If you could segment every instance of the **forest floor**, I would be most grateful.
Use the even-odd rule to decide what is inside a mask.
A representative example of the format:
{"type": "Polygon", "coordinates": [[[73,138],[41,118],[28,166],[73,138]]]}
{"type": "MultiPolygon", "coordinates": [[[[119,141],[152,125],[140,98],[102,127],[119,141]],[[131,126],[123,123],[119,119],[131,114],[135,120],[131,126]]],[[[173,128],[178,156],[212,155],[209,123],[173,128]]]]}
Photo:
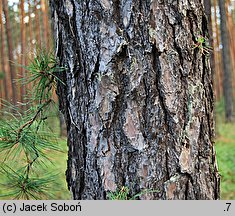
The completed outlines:
{"type": "Polygon", "coordinates": [[[235,198],[235,123],[231,124],[232,123],[225,123],[224,120],[224,111],[223,109],[224,105],[222,100],[220,103],[217,103],[216,108],[217,119],[216,120],[216,149],[217,159],[219,170],[219,172],[221,176],[221,199],[224,200],[234,200],[235,198]]]}
{"type": "Polygon", "coordinates": [[[58,142],[58,144],[62,151],[60,152],[55,152],[51,153],[49,157],[53,162],[53,166],[50,166],[51,172],[54,173],[58,173],[57,183],[58,187],[59,185],[58,190],[53,191],[55,189],[53,188],[52,187],[52,192],[54,197],[54,199],[60,200],[64,200],[71,199],[71,196],[69,190],[67,189],[67,185],[66,181],[65,174],[67,167],[67,151],[68,151],[67,147],[67,143],[66,138],[61,138],[58,142]]]}
{"type": "Polygon", "coordinates": [[[235,198],[235,124],[227,124],[221,123],[223,124],[218,124],[218,129],[217,127],[218,133],[216,143],[217,158],[219,170],[221,177],[221,199],[224,200],[234,200],[235,198]]]}

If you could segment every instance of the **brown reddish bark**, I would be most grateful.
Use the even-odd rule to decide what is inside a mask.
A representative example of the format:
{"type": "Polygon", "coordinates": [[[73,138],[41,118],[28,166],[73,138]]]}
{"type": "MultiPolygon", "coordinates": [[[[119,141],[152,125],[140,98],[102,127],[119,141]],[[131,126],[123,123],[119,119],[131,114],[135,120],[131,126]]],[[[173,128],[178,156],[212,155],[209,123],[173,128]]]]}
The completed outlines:
{"type": "Polygon", "coordinates": [[[222,80],[223,78],[222,69],[221,64],[222,66],[222,60],[220,48],[220,35],[218,23],[218,20],[216,12],[217,4],[217,0],[213,0],[214,15],[215,37],[213,43],[214,41],[214,47],[213,45],[214,51],[215,62],[216,76],[215,84],[216,88],[216,99],[219,101],[221,98],[223,94],[222,80]]]}
{"type": "Polygon", "coordinates": [[[36,42],[38,47],[41,48],[42,44],[41,46],[41,28],[40,30],[41,23],[40,25],[39,10],[37,9],[37,5],[40,5],[40,0],[34,0],[34,4],[35,20],[35,26],[34,26],[36,37],[36,42]]]}
{"type": "Polygon", "coordinates": [[[9,92],[8,92],[9,90],[7,86],[8,81],[7,80],[7,76],[5,64],[5,52],[6,54],[5,45],[5,40],[4,33],[5,35],[4,26],[2,20],[2,2],[0,2],[0,24],[1,32],[0,30],[1,36],[1,61],[3,77],[3,87],[4,95],[3,93],[4,97],[2,97],[6,100],[10,99],[9,98],[9,92]]]}
{"type": "Polygon", "coordinates": [[[155,1],[115,0],[103,1],[50,0],[54,26],[56,54],[60,61],[60,65],[65,66],[67,70],[58,74],[65,84],[58,83],[58,92],[61,110],[64,114],[67,125],[69,147],[67,177],[68,186],[72,193],[74,199],[107,199],[107,192],[119,190],[123,185],[130,189],[130,197],[147,189],[160,191],[152,193],[143,193],[139,199],[219,199],[219,180],[214,149],[213,93],[212,78],[208,60],[200,48],[193,48],[200,36],[207,37],[207,21],[201,1],[175,2],[155,1]]]}
{"type": "Polygon", "coordinates": [[[29,10],[28,8],[29,23],[28,25],[29,39],[29,46],[28,50],[30,50],[29,56],[32,57],[30,56],[32,51],[33,51],[33,46],[32,42],[34,38],[33,37],[33,32],[32,23],[32,19],[31,15],[34,11],[33,12],[32,7],[31,0],[29,0],[27,1],[28,5],[29,10]]]}
{"type": "MultiPolygon", "coordinates": [[[[25,62],[26,56],[25,57],[26,53],[26,27],[24,22],[25,14],[24,6],[25,2],[26,1],[22,0],[20,2],[20,11],[21,19],[20,28],[21,46],[20,63],[21,67],[20,68],[20,78],[22,78],[26,76],[24,67],[26,64],[26,60],[25,62]]],[[[24,102],[25,94],[26,96],[26,86],[22,84],[20,86],[20,92],[21,102],[24,102]]]]}
{"type": "MultiPolygon", "coordinates": [[[[205,13],[207,17],[208,23],[208,28],[209,46],[213,49],[211,53],[210,51],[210,63],[213,79],[213,84],[216,78],[215,60],[214,53],[215,51],[213,45],[213,29],[212,24],[211,9],[212,5],[211,4],[211,0],[204,0],[205,13]]],[[[215,85],[212,85],[214,86],[214,90],[215,88],[216,90],[215,85]]]]}
{"type": "Polygon", "coordinates": [[[12,32],[12,30],[10,24],[9,14],[7,0],[3,0],[2,2],[3,6],[3,11],[5,16],[6,24],[6,31],[7,39],[8,53],[8,57],[10,69],[10,74],[12,89],[12,102],[15,106],[17,102],[17,89],[15,81],[16,77],[15,70],[13,64],[14,63],[13,50],[12,32]]]}
{"type": "Polygon", "coordinates": [[[225,1],[223,0],[219,0],[220,15],[221,19],[220,18],[221,40],[222,44],[223,48],[222,47],[223,67],[223,91],[225,103],[225,118],[227,122],[232,122],[234,119],[233,97],[232,78],[232,72],[231,55],[230,50],[229,35],[227,26],[227,22],[225,6],[225,1]]]}
{"type": "Polygon", "coordinates": [[[48,12],[46,2],[45,0],[41,0],[41,7],[43,22],[43,27],[42,25],[44,38],[45,46],[47,48],[49,48],[49,27],[48,22],[49,24],[48,17],[48,12]]]}
{"type": "MultiPolygon", "coordinates": [[[[231,59],[232,75],[232,80],[233,92],[233,96],[235,96],[235,43],[234,39],[235,31],[235,20],[233,21],[234,12],[235,8],[233,11],[229,13],[229,10],[227,13],[227,19],[228,25],[229,37],[230,47],[231,59]]],[[[231,1],[227,1],[227,5],[229,6],[232,5],[231,1]]]]}
{"type": "MultiPolygon", "coordinates": [[[[32,58],[35,47],[35,44],[33,44],[33,41],[36,40],[36,36],[34,36],[35,30],[34,32],[33,25],[33,21],[35,18],[36,17],[32,18],[31,16],[33,13],[35,14],[34,8],[31,0],[29,0],[27,1],[28,5],[28,9],[29,7],[28,12],[29,19],[28,28],[28,34],[29,36],[28,41],[29,41],[27,49],[28,51],[27,57],[25,62],[26,64],[27,65],[28,65],[28,61],[32,58]]],[[[32,88],[32,83],[28,83],[26,87],[28,93],[32,88]]],[[[26,72],[27,74],[27,71],[26,72]]]]}

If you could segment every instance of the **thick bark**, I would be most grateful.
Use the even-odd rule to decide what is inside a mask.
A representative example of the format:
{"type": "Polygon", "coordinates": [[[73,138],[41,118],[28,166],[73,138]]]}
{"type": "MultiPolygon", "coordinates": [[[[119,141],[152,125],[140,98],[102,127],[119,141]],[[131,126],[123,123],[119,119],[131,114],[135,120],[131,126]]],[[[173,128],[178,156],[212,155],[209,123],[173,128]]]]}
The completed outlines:
{"type": "Polygon", "coordinates": [[[201,1],[176,1],[165,3],[165,1],[103,0],[98,1],[50,0],[56,45],[56,52],[61,64],[67,68],[66,72],[57,74],[67,85],[58,83],[58,92],[60,103],[60,109],[64,113],[67,125],[69,150],[67,176],[68,185],[75,199],[106,199],[108,191],[114,191],[124,186],[130,188],[130,196],[134,195],[147,189],[160,191],[153,193],[143,193],[139,199],[219,199],[219,176],[217,170],[214,146],[213,98],[212,77],[207,58],[200,48],[193,48],[197,42],[198,37],[206,37],[207,31],[207,22],[201,1]]]}
{"type": "Polygon", "coordinates": [[[233,96],[232,79],[232,71],[231,58],[229,40],[229,36],[227,26],[226,14],[225,5],[225,1],[223,0],[219,0],[220,15],[221,19],[220,25],[221,33],[221,40],[223,48],[222,47],[223,67],[223,91],[225,103],[225,115],[226,121],[231,122],[234,120],[233,96]]]}

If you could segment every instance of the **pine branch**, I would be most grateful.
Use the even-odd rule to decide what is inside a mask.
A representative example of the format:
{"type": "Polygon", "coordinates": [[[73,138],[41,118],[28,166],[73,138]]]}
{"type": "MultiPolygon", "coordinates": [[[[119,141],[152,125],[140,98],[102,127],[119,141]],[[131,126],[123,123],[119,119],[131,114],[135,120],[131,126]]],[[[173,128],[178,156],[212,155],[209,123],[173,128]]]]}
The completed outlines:
{"type": "MultiPolygon", "coordinates": [[[[26,166],[21,167],[20,171],[15,171],[9,167],[3,170],[8,180],[7,184],[5,186],[10,192],[7,196],[14,196],[18,199],[24,198],[28,199],[32,198],[37,200],[41,197],[49,197],[47,191],[48,183],[54,183],[54,176],[49,176],[45,178],[36,179],[31,176],[33,164],[40,163],[39,156],[48,159],[44,154],[44,150],[59,150],[59,147],[48,141],[48,139],[40,129],[41,124],[47,117],[44,116],[44,112],[46,107],[53,102],[52,96],[52,92],[54,89],[57,81],[58,81],[64,84],[55,74],[56,71],[62,71],[66,68],[58,67],[56,60],[51,52],[46,52],[46,50],[42,50],[41,52],[37,52],[35,57],[29,66],[23,66],[29,71],[30,76],[20,79],[23,84],[32,83],[35,87],[31,98],[32,102],[39,103],[38,107],[34,109],[33,114],[30,110],[30,117],[25,118],[21,114],[18,116],[12,115],[15,121],[10,122],[6,121],[6,128],[4,123],[3,131],[1,135],[0,142],[3,151],[7,153],[3,164],[4,166],[6,158],[10,160],[8,156],[12,153],[13,157],[21,155],[22,151],[27,162],[26,166]],[[19,182],[16,185],[15,182],[19,182]]],[[[49,134],[47,134],[49,138],[49,134]]]]}
{"type": "Polygon", "coordinates": [[[24,128],[28,126],[30,127],[37,118],[39,114],[43,111],[43,108],[50,104],[52,101],[52,99],[50,99],[47,101],[40,107],[32,118],[20,127],[17,133],[17,135],[16,142],[14,143],[18,143],[20,139],[21,135],[22,132],[24,128]]]}

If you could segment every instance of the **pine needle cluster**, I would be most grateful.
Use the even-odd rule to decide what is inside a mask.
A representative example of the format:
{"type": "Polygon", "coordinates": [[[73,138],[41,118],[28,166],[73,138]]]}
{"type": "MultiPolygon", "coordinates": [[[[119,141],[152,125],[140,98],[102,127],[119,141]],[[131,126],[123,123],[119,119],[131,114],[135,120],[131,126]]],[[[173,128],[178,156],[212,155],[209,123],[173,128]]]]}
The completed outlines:
{"type": "Polygon", "coordinates": [[[31,83],[34,87],[28,99],[30,104],[30,108],[22,110],[7,103],[5,105],[6,109],[2,111],[3,116],[0,120],[0,173],[1,177],[0,182],[0,187],[4,190],[4,194],[0,194],[0,197],[16,199],[49,199],[53,198],[53,194],[48,193],[48,188],[52,187],[56,188],[55,181],[57,175],[53,173],[47,173],[48,164],[53,162],[46,154],[51,151],[61,151],[57,144],[56,136],[47,128],[47,119],[50,112],[48,111],[56,104],[53,100],[53,90],[55,92],[56,82],[63,82],[55,75],[59,72],[64,71],[64,68],[57,66],[57,62],[53,54],[44,49],[36,52],[34,57],[31,61],[29,66],[25,67],[28,72],[28,77],[20,80],[23,84],[31,83]]]}

